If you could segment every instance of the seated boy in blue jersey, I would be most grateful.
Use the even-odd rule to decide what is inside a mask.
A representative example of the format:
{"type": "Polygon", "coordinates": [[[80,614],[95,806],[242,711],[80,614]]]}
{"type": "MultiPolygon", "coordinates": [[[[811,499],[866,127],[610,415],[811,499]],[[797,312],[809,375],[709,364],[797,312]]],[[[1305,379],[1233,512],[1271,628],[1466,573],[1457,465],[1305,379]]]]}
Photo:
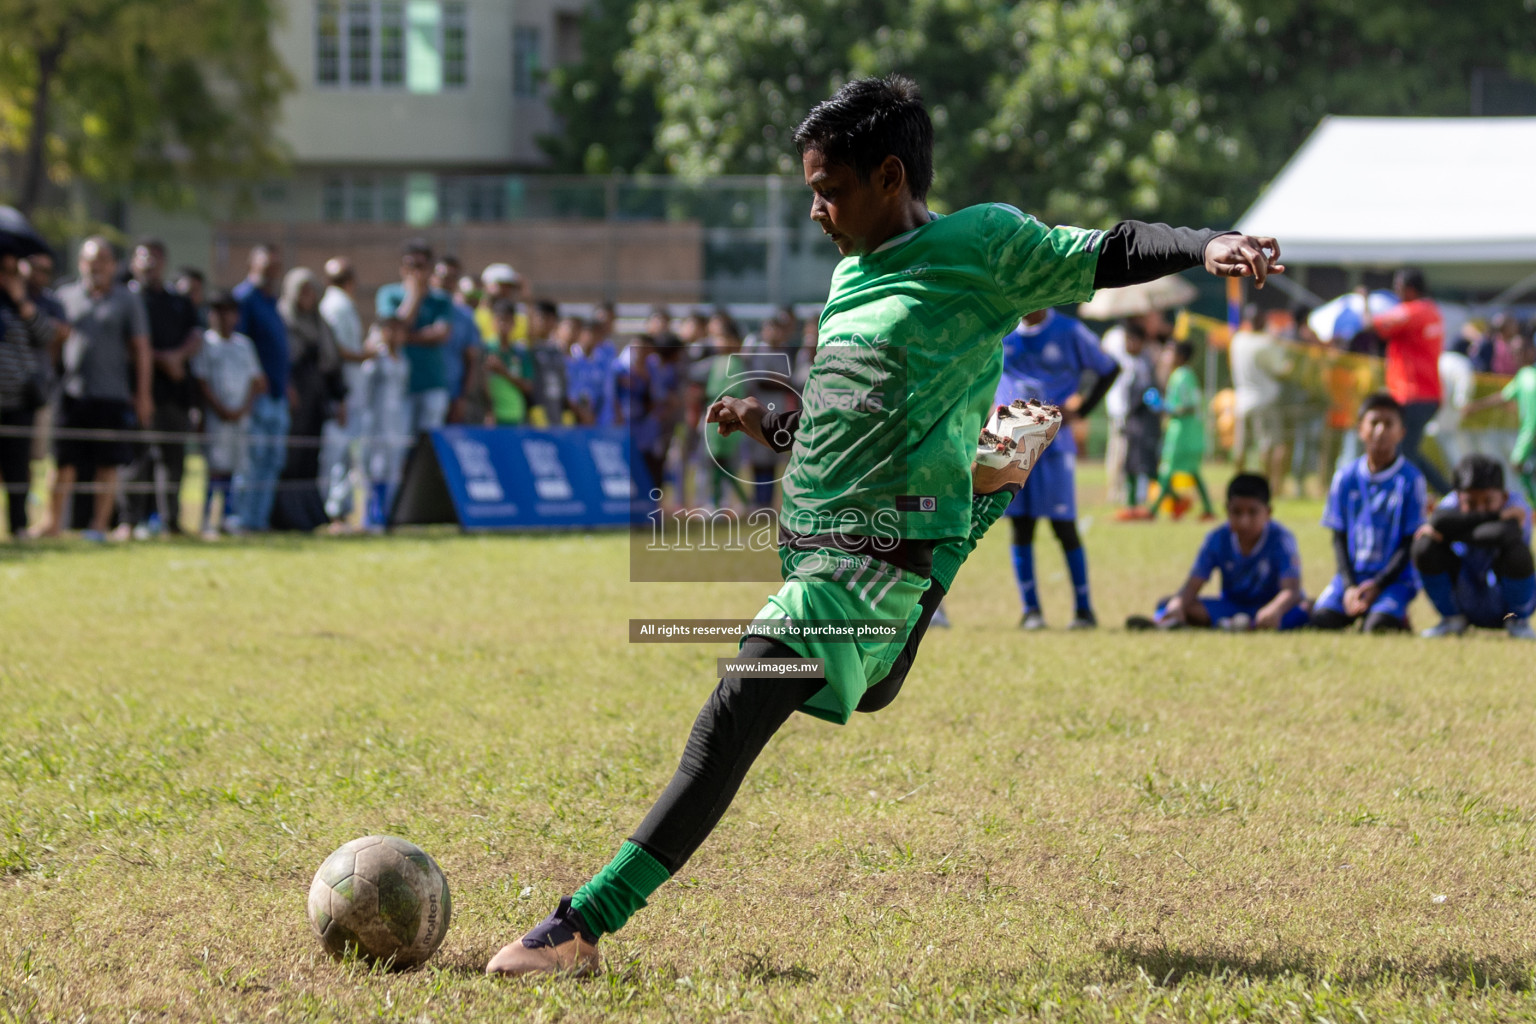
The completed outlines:
{"type": "Polygon", "coordinates": [[[1503,465],[1484,454],[1469,454],[1458,463],[1453,474],[1454,492],[1446,496],[1413,538],[1412,557],[1427,596],[1443,619],[1421,635],[1431,638],[1460,635],[1470,626],[1506,629],[1511,638],[1536,639],[1528,620],[1536,606],[1536,567],[1531,554],[1531,509],[1522,496],[1506,489],[1503,465]]]}
{"type": "Polygon", "coordinates": [[[1267,478],[1254,474],[1239,474],[1230,481],[1227,491],[1227,523],[1212,530],[1205,539],[1181,591],[1161,604],[1152,620],[1136,615],[1127,620],[1127,629],[1212,627],[1234,630],[1294,630],[1308,623],[1301,583],[1301,566],[1296,540],[1289,530],[1271,518],[1271,493],[1267,478]],[[1200,591],[1218,569],[1222,576],[1220,597],[1200,597],[1200,591]]]}
{"type": "Polygon", "coordinates": [[[1365,454],[1338,469],[1332,481],[1322,524],[1333,532],[1337,573],[1312,607],[1311,626],[1324,630],[1342,630],[1363,619],[1363,630],[1368,633],[1401,632],[1409,630],[1408,609],[1419,586],[1410,558],[1413,536],[1424,520],[1428,502],[1426,480],[1398,451],[1405,434],[1402,406],[1386,392],[1367,396],[1358,415],[1358,435],[1365,454]]]}
{"type": "Polygon", "coordinates": [[[1038,519],[1048,519],[1064,553],[1074,589],[1075,613],[1070,629],[1094,628],[1097,622],[1092,607],[1085,554],[1076,526],[1075,473],[1076,444],[1069,426],[1073,420],[1087,417],[1104,397],[1120,371],[1117,361],[1101,349],[1097,338],[1080,321],[1049,309],[1027,314],[1015,330],[1003,338],[1004,363],[995,401],[1004,406],[1018,399],[1035,399],[1062,408],[1063,428],[1042,455],[1026,483],[1006,510],[1013,527],[1013,563],[1023,608],[1021,627],[1032,631],[1045,626],[1034,575],[1033,539],[1038,519]]]}

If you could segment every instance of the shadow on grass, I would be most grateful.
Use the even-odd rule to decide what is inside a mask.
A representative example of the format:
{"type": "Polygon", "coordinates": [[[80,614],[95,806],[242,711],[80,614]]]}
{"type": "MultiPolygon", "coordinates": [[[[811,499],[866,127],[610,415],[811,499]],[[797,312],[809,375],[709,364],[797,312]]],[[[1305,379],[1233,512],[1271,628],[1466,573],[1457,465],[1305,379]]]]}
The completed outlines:
{"type": "Polygon", "coordinates": [[[1223,952],[1191,952],[1175,948],[1109,944],[1099,947],[1117,973],[1141,973],[1157,985],[1173,985],[1185,980],[1222,979],[1274,980],[1288,978],[1339,985],[1368,987],[1396,980],[1418,986],[1443,984],[1479,989],[1498,988],[1513,992],[1536,992],[1536,962],[1455,952],[1438,958],[1373,958],[1360,963],[1340,962],[1325,964],[1323,958],[1303,952],[1293,956],[1251,955],[1223,952]]]}

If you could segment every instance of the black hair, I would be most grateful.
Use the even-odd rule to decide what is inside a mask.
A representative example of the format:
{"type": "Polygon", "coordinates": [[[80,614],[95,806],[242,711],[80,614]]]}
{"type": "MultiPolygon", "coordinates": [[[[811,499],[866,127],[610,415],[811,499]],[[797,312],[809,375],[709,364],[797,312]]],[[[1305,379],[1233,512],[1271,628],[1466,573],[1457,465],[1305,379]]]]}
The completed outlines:
{"type": "Polygon", "coordinates": [[[795,130],[793,138],[800,155],[814,149],[829,162],[850,165],[860,180],[868,182],[872,173],[889,156],[895,156],[905,168],[908,189],[915,200],[925,200],[933,180],[933,126],[916,83],[903,75],[893,74],[880,78],[857,79],[844,85],[830,98],[816,105],[795,130]]]}
{"type": "Polygon", "coordinates": [[[1228,485],[1226,495],[1228,503],[1237,497],[1257,500],[1267,507],[1271,504],[1271,489],[1268,481],[1264,476],[1251,473],[1240,473],[1233,477],[1228,485]]]}
{"type": "Polygon", "coordinates": [[[212,311],[224,308],[239,309],[239,302],[232,291],[221,289],[213,294],[207,305],[212,311]]]}
{"type": "Polygon", "coordinates": [[[1184,363],[1188,363],[1192,360],[1194,352],[1194,348],[1193,344],[1187,341],[1180,341],[1175,343],[1173,347],[1174,353],[1177,359],[1184,363]]]}
{"type": "Polygon", "coordinates": [[[177,278],[185,278],[194,280],[200,283],[206,283],[206,279],[201,270],[191,266],[183,266],[177,273],[177,278]]]}
{"type": "Polygon", "coordinates": [[[144,237],[137,240],[135,244],[135,249],[140,248],[145,248],[157,253],[163,257],[167,254],[167,249],[165,243],[161,239],[154,237],[144,237]]]}
{"type": "Polygon", "coordinates": [[[1369,413],[1375,411],[1389,411],[1401,421],[1403,417],[1403,406],[1387,392],[1379,391],[1367,396],[1361,403],[1357,416],[1357,421],[1362,420],[1369,413]]]}
{"type": "Polygon", "coordinates": [[[599,311],[604,312],[612,316],[616,316],[616,308],[614,303],[610,301],[604,300],[594,305],[593,310],[594,317],[599,311]]]}
{"type": "Polygon", "coordinates": [[[463,267],[462,261],[454,254],[450,253],[445,253],[438,258],[436,262],[447,265],[462,271],[463,267]]]}
{"type": "Polygon", "coordinates": [[[1408,267],[1398,270],[1394,276],[1394,281],[1401,284],[1405,288],[1410,288],[1422,295],[1427,293],[1426,280],[1421,269],[1408,267]]]}
{"type": "Polygon", "coordinates": [[[534,303],[534,308],[543,314],[558,319],[559,317],[559,311],[558,306],[555,302],[548,300],[540,300],[534,303]]]}
{"type": "Polygon", "coordinates": [[[517,311],[517,303],[509,299],[498,299],[492,304],[491,309],[492,313],[497,316],[515,316],[517,311]]]}
{"type": "Polygon", "coordinates": [[[737,323],[724,306],[717,306],[710,315],[710,320],[719,319],[729,335],[734,338],[740,339],[742,334],[737,323]]]}
{"type": "Polygon", "coordinates": [[[1485,490],[1505,490],[1505,476],[1503,466],[1497,459],[1482,453],[1473,453],[1465,456],[1455,466],[1452,474],[1454,489],[1458,491],[1485,490]]]}
{"type": "Polygon", "coordinates": [[[419,256],[429,263],[433,261],[433,251],[431,246],[425,238],[416,237],[407,240],[402,246],[401,254],[403,259],[415,256],[419,256]]]}

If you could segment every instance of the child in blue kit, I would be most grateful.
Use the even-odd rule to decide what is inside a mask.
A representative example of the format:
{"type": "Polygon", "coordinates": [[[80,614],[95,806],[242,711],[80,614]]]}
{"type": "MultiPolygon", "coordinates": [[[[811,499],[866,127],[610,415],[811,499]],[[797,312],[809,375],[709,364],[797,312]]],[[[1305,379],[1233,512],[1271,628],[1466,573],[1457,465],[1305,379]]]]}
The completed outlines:
{"type": "Polygon", "coordinates": [[[1013,528],[1013,564],[1023,607],[1022,628],[1031,630],[1045,627],[1035,579],[1033,540],[1038,519],[1048,519],[1064,553],[1074,589],[1075,615],[1069,629],[1093,628],[1096,624],[1090,595],[1086,558],[1076,524],[1075,470],[1076,444],[1069,423],[1089,415],[1109,390],[1119,372],[1118,363],[1099,346],[1098,339],[1080,321],[1048,309],[1027,314],[1014,331],[1003,338],[1004,364],[995,402],[1006,406],[1018,399],[1035,399],[1062,408],[1065,429],[1060,431],[1006,511],[1013,528]]]}
{"type": "Polygon", "coordinates": [[[1454,490],[1444,498],[1429,519],[1417,530],[1412,547],[1413,561],[1428,597],[1443,619],[1421,635],[1432,638],[1460,635],[1471,626],[1506,630],[1512,638],[1536,639],[1528,618],[1536,608],[1536,570],[1531,551],[1531,510],[1524,498],[1506,487],[1504,469],[1497,459],[1481,454],[1470,454],[1458,462],[1453,474],[1454,490]]]}
{"type": "Polygon", "coordinates": [[[1332,482],[1322,524],[1333,532],[1337,573],[1314,604],[1310,625],[1323,630],[1342,630],[1362,620],[1366,633],[1401,632],[1409,630],[1408,609],[1418,589],[1418,579],[1410,560],[1413,536],[1424,521],[1428,502],[1426,480],[1398,451],[1405,434],[1402,406],[1387,393],[1376,393],[1364,399],[1358,421],[1358,435],[1365,454],[1338,469],[1332,482]]]}
{"type": "Polygon", "coordinates": [[[1298,548],[1292,532],[1271,518],[1271,494],[1267,478],[1254,474],[1240,474],[1232,479],[1227,490],[1227,522],[1211,531],[1203,543],[1181,592],[1162,603],[1152,619],[1135,615],[1126,621],[1127,629],[1212,627],[1234,630],[1293,630],[1307,625],[1298,548]],[[1221,592],[1219,597],[1200,597],[1200,590],[1218,570],[1221,574],[1221,592]]]}

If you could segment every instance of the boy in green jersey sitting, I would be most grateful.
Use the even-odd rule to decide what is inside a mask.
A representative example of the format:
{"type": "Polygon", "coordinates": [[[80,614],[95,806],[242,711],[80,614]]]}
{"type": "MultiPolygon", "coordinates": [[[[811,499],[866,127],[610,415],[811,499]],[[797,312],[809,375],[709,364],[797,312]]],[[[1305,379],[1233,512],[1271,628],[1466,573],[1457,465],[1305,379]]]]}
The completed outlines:
{"type": "Polygon", "coordinates": [[[837,643],[746,634],[740,644],[740,659],[823,659],[822,677],[722,678],[693,725],[677,772],[657,802],[610,863],[532,930],[491,958],[489,975],[597,971],[599,938],[618,929],[689,859],[727,810],[749,767],[774,733],[797,710],[840,724],[855,711],[877,711],[895,698],[936,608],[983,533],[1003,512],[1032,465],[978,463],[978,439],[1002,373],[1002,339],[1026,312],[1088,300],[1096,288],[1132,285],[1201,265],[1216,275],[1264,278],[1283,269],[1274,239],[1126,221],[1107,231],[1062,227],[1051,229],[1008,205],[986,204],[938,217],[925,202],[932,180],[933,127],[913,82],[894,76],[853,81],[812,110],[795,134],[816,221],[845,257],[835,270],[800,411],[767,410],[754,398],[719,400],[709,409],[708,420],[790,454],[779,534],[783,585],[756,617],[759,622],[876,620],[898,624],[898,636],[837,643]]]}

